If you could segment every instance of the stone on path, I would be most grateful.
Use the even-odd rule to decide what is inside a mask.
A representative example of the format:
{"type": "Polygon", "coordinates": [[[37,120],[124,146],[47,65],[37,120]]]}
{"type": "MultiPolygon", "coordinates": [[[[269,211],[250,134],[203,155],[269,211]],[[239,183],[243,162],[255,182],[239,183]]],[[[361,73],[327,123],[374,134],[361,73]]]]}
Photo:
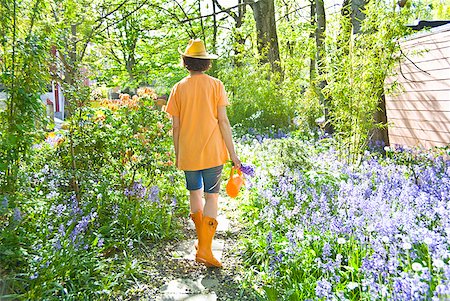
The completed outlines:
{"type": "Polygon", "coordinates": [[[176,279],[171,281],[162,287],[160,295],[156,300],[159,301],[215,301],[217,300],[217,296],[215,292],[208,292],[208,288],[214,287],[218,285],[218,281],[214,279],[204,277],[194,281],[190,279],[176,279]]]}

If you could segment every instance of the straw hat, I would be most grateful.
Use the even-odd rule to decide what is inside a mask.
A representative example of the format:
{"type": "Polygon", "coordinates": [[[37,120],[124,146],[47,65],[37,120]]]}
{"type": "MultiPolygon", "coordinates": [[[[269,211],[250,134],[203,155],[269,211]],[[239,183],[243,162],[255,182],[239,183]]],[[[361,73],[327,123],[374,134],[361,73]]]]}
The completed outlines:
{"type": "Polygon", "coordinates": [[[198,39],[193,40],[191,39],[184,53],[182,52],[180,48],[178,50],[181,55],[185,57],[188,57],[202,59],[216,59],[219,57],[216,55],[207,53],[206,50],[205,46],[202,40],[198,39]]]}

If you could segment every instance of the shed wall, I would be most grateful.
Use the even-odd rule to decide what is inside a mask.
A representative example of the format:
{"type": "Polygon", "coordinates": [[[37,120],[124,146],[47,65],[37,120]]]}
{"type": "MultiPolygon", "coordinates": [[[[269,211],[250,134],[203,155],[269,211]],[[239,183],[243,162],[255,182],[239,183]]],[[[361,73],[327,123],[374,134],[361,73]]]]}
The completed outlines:
{"type": "Polygon", "coordinates": [[[391,145],[399,144],[413,147],[417,146],[427,148],[450,145],[450,26],[446,25],[425,34],[418,34],[400,43],[402,50],[405,55],[397,69],[397,76],[387,80],[388,83],[395,80],[402,85],[400,92],[386,96],[386,111],[389,127],[389,141],[391,145]]]}

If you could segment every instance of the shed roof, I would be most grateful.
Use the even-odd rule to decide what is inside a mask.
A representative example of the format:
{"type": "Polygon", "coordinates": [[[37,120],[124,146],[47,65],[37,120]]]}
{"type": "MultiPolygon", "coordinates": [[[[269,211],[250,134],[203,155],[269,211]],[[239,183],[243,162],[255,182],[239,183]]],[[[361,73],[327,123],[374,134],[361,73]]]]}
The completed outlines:
{"type": "Polygon", "coordinates": [[[413,25],[406,25],[416,31],[418,31],[417,32],[410,35],[401,39],[401,40],[405,41],[415,39],[421,37],[426,37],[424,36],[430,35],[441,32],[450,31],[450,20],[440,20],[438,21],[421,21],[417,23],[419,24],[413,25]],[[428,25],[432,24],[431,26],[428,25]],[[429,30],[424,30],[427,29],[429,30]]]}

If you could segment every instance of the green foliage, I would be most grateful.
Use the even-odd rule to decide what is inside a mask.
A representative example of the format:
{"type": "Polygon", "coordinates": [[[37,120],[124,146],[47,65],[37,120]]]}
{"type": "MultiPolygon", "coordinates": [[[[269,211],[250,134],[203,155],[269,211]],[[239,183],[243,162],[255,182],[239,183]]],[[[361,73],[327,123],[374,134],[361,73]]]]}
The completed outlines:
{"type": "MultiPolygon", "coordinates": [[[[218,20],[219,40],[213,41],[212,18],[197,18],[202,13],[199,8],[186,2],[96,0],[92,1],[0,0],[0,81],[7,91],[6,109],[0,112],[0,276],[2,280],[2,297],[29,300],[51,300],[114,299],[116,293],[129,285],[128,281],[143,276],[143,267],[133,259],[134,248],[175,236],[173,217],[187,213],[187,204],[179,203],[185,197],[181,174],[174,168],[171,140],[168,134],[170,125],[164,113],[152,109],[152,104],[144,102],[121,106],[118,110],[86,107],[91,95],[86,79],[96,79],[102,85],[134,88],[143,83],[155,86],[159,92],[168,93],[173,85],[187,74],[179,64],[178,47],[184,48],[189,38],[203,37],[210,52],[229,52],[229,58],[223,55],[211,73],[223,80],[230,97],[229,118],[239,134],[245,134],[251,127],[253,133],[295,129],[302,135],[314,131],[316,118],[320,116],[323,109],[318,99],[314,76],[308,68],[317,51],[310,35],[316,28],[299,17],[297,3],[288,2],[279,3],[279,36],[283,73],[282,78],[271,74],[268,66],[261,66],[254,56],[256,45],[252,12],[248,10],[238,26],[230,31],[234,45],[222,45],[220,40],[224,33],[221,28],[228,20],[218,20]],[[45,126],[44,109],[39,97],[51,80],[51,76],[62,84],[70,116],[63,131],[45,136],[43,130],[45,126]],[[49,56],[54,45],[58,53],[56,57],[49,56]]],[[[432,6],[416,1],[406,9],[394,12],[382,2],[370,1],[361,34],[347,41],[330,34],[327,46],[328,67],[326,95],[331,99],[331,115],[341,156],[350,161],[357,161],[370,136],[374,113],[383,90],[384,80],[391,70],[398,47],[396,40],[407,33],[403,25],[413,17],[448,16],[448,5],[441,1],[432,1],[432,6]]],[[[249,201],[242,204],[247,213],[245,222],[251,224],[244,255],[248,263],[258,266],[256,283],[262,296],[272,300],[287,299],[300,300],[312,297],[316,279],[323,275],[313,260],[323,250],[323,242],[314,238],[318,233],[310,232],[298,257],[287,259],[277,267],[283,276],[278,278],[269,267],[275,263],[268,250],[278,253],[286,244],[288,231],[296,220],[268,222],[258,216],[268,201],[252,189],[249,201]],[[266,240],[270,232],[274,240],[266,240]]],[[[261,187],[276,190],[279,176],[296,167],[308,182],[297,189],[307,189],[310,194],[303,204],[310,204],[315,196],[328,191],[343,179],[341,175],[319,167],[309,159],[316,149],[294,139],[247,146],[255,155],[246,159],[266,171],[261,187]]],[[[332,248],[352,254],[341,282],[352,281],[364,250],[349,240],[345,246],[336,245],[331,234],[323,238],[333,242],[332,248]]],[[[417,177],[414,165],[423,157],[405,154],[396,159],[410,167],[410,176],[417,177]]],[[[293,196],[289,192],[279,208],[294,210],[293,196]]],[[[354,300],[365,299],[361,293],[356,291],[348,296],[354,300]]],[[[420,256],[428,251],[422,246],[420,256]]]]}
{"type": "MultiPolygon", "coordinates": [[[[378,104],[384,92],[385,79],[392,72],[393,66],[396,61],[396,54],[399,50],[398,39],[408,33],[405,24],[409,14],[405,11],[397,12],[390,11],[383,2],[370,2],[365,9],[366,17],[362,23],[361,33],[353,36],[349,39],[344,38],[345,33],[336,39],[329,37],[328,44],[331,49],[329,53],[330,59],[329,69],[326,79],[328,84],[324,92],[331,101],[330,114],[336,137],[340,144],[340,149],[343,158],[351,162],[360,161],[360,156],[367,145],[373,127],[381,127],[386,125],[380,124],[374,124],[374,114],[378,108],[378,104]]],[[[350,19],[342,18],[342,28],[349,28],[350,19]]]]}
{"type": "Polygon", "coordinates": [[[224,68],[219,71],[220,77],[223,81],[229,94],[229,98],[231,105],[228,110],[229,119],[235,130],[240,134],[245,134],[248,128],[252,128],[259,132],[265,132],[273,126],[277,129],[288,129],[292,127],[295,112],[294,101],[292,98],[284,98],[282,91],[279,87],[279,79],[271,78],[269,66],[259,67],[255,68],[250,65],[248,66],[224,68]]]}
{"type": "MultiPolygon", "coordinates": [[[[28,153],[37,133],[43,128],[44,108],[39,96],[46,88],[46,82],[49,78],[46,63],[48,47],[47,33],[39,18],[42,13],[43,5],[39,2],[32,6],[30,1],[12,1],[8,2],[0,2],[0,9],[2,13],[1,26],[2,38],[0,42],[0,81],[4,86],[7,97],[5,110],[0,112],[0,194],[15,195],[19,166],[28,159],[28,153]]],[[[16,201],[12,198],[12,202],[16,201]]]]}
{"type": "Polygon", "coordinates": [[[244,161],[253,163],[261,172],[257,177],[255,185],[241,204],[241,209],[246,213],[242,215],[243,222],[247,225],[246,237],[242,240],[243,256],[248,270],[246,281],[252,283],[264,300],[304,300],[315,297],[314,289],[317,281],[324,272],[317,268],[316,258],[321,254],[326,238],[316,239],[318,233],[304,233],[304,239],[296,240],[298,248],[294,256],[287,254],[277,259],[273,257],[283,251],[289,243],[289,235],[296,231],[302,232],[298,225],[295,212],[302,212],[314,199],[314,195],[318,195],[332,189],[339,181],[339,175],[332,173],[309,159],[318,153],[319,149],[296,139],[281,139],[279,140],[265,140],[263,144],[255,145],[241,146],[240,153],[244,154],[244,161]],[[302,207],[297,206],[299,201],[294,199],[293,192],[297,189],[310,192],[308,198],[303,201],[302,207]],[[279,183],[280,177],[286,177],[293,176],[289,183],[279,183]],[[262,191],[272,191],[273,194],[261,195],[262,191]],[[278,194],[282,189],[285,198],[281,198],[278,194]],[[290,169],[297,172],[290,173],[290,169]]]}
{"type": "Polygon", "coordinates": [[[130,256],[134,248],[174,236],[173,215],[187,213],[186,205],[182,202],[185,195],[184,187],[173,163],[172,144],[169,134],[170,124],[165,113],[155,110],[147,103],[130,102],[129,106],[123,105],[116,112],[103,107],[95,109],[82,108],[74,114],[62,132],[49,134],[45,141],[35,146],[29,166],[22,166],[19,171],[21,187],[19,194],[22,201],[17,206],[9,202],[9,197],[1,195],[3,202],[0,206],[0,264],[8,273],[6,279],[8,293],[18,298],[56,300],[63,299],[92,299],[111,298],[116,291],[127,288],[127,279],[142,277],[142,266],[130,256]]]}
{"type": "MultiPolygon", "coordinates": [[[[445,204],[448,195],[441,192],[448,190],[448,162],[443,159],[443,151],[432,153],[419,153],[409,149],[387,149],[387,158],[380,158],[379,154],[366,154],[362,164],[356,165],[339,160],[330,139],[322,140],[317,144],[313,145],[287,138],[284,142],[267,140],[261,144],[239,146],[244,162],[252,162],[256,167],[256,176],[249,180],[251,188],[240,202],[241,217],[245,230],[241,242],[241,251],[245,261],[246,273],[246,282],[254,288],[263,300],[325,300],[329,299],[362,300],[378,300],[405,299],[415,290],[418,299],[447,298],[447,292],[441,290],[443,281],[447,281],[445,273],[446,258],[440,260],[432,233],[442,233],[446,232],[441,215],[430,213],[439,204],[445,204]],[[294,163],[283,150],[299,149],[293,157],[301,159],[294,163]],[[402,285],[411,279],[418,279],[415,285],[402,285]],[[415,234],[420,231],[427,233],[415,240],[415,234]]],[[[443,246],[444,254],[448,246],[443,246]]]]}

